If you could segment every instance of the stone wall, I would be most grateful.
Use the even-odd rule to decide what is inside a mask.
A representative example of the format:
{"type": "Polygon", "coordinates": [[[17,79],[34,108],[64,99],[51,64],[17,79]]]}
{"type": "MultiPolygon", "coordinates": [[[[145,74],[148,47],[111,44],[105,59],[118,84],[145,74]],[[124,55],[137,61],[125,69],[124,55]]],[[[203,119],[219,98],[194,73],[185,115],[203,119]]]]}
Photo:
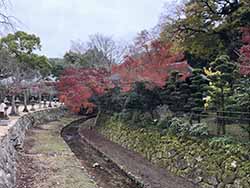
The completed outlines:
{"type": "Polygon", "coordinates": [[[0,143],[0,188],[13,188],[15,187],[16,177],[16,159],[17,149],[21,148],[23,144],[25,136],[26,130],[35,125],[47,122],[56,120],[62,116],[63,116],[65,111],[61,108],[55,108],[51,109],[43,110],[27,114],[19,118],[16,122],[9,130],[7,135],[1,138],[0,143]]]}
{"type": "Polygon", "coordinates": [[[174,136],[162,135],[157,131],[142,129],[131,128],[120,122],[112,120],[105,123],[105,125],[98,128],[101,133],[111,140],[125,147],[140,153],[146,158],[161,167],[163,167],[174,174],[185,177],[205,188],[250,188],[250,149],[238,144],[229,144],[211,143],[205,140],[182,138],[174,136]]]}

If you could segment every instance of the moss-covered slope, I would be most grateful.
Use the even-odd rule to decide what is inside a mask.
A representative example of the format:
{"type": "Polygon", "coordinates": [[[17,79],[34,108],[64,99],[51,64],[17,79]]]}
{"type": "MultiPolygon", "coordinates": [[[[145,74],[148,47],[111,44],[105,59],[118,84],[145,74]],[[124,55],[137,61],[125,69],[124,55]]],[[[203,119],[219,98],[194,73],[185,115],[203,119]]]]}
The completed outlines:
{"type": "Polygon", "coordinates": [[[127,126],[123,123],[115,120],[105,122],[105,125],[100,127],[99,131],[108,138],[113,141],[122,145],[123,146],[140,153],[149,160],[158,165],[165,168],[175,174],[186,177],[194,182],[199,184],[203,187],[220,188],[226,187],[227,188],[250,188],[250,154],[249,149],[239,144],[219,144],[212,143],[206,140],[196,140],[166,135],[161,135],[159,132],[145,129],[135,129],[127,126]]]}

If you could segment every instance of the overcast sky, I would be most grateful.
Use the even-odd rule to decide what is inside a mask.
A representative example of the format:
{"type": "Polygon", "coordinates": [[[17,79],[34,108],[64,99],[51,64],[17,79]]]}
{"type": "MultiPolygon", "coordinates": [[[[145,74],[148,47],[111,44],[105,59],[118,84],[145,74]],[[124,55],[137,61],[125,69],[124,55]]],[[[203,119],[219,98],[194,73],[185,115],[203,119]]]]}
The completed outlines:
{"type": "Polygon", "coordinates": [[[50,57],[62,57],[66,50],[70,49],[70,41],[79,39],[83,41],[87,40],[89,35],[97,33],[101,33],[114,36],[120,39],[129,40],[139,32],[144,29],[149,29],[156,25],[164,4],[168,0],[12,0],[11,12],[22,22],[21,30],[36,34],[41,38],[43,49],[42,53],[50,57]]]}

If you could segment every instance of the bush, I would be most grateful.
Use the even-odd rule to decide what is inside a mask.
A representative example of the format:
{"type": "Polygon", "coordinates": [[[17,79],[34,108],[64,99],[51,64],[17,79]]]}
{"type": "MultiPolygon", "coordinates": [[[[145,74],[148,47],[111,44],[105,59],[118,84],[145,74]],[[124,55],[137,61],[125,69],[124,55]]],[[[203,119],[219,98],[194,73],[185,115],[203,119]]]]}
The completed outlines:
{"type": "Polygon", "coordinates": [[[198,124],[194,124],[190,126],[189,132],[191,136],[198,137],[205,137],[209,135],[208,130],[208,128],[206,124],[202,123],[196,123],[198,124]]]}
{"type": "Polygon", "coordinates": [[[189,131],[189,124],[188,124],[181,120],[175,117],[172,119],[171,119],[169,124],[168,131],[170,134],[182,136],[187,136],[189,131]]]}
{"type": "Polygon", "coordinates": [[[196,124],[191,125],[191,124],[185,121],[175,117],[173,118],[169,116],[166,116],[165,118],[160,121],[157,125],[160,129],[165,129],[168,134],[170,134],[180,136],[185,136],[200,137],[204,137],[208,136],[208,126],[202,123],[196,124]]]}
{"type": "Polygon", "coordinates": [[[160,119],[157,124],[156,126],[160,129],[166,129],[170,126],[171,120],[173,117],[171,116],[165,116],[165,117],[160,119]]]}
{"type": "Polygon", "coordinates": [[[229,145],[235,142],[233,138],[228,136],[224,136],[222,137],[217,137],[211,138],[210,142],[209,140],[209,145],[214,148],[222,147],[228,145],[229,145]]]}

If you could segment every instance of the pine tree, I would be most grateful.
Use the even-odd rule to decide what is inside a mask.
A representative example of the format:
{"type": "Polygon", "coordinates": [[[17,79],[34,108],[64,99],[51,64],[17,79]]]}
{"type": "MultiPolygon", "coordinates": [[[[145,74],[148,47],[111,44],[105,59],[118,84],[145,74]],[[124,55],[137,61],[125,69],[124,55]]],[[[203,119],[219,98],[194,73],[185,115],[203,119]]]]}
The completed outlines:
{"type": "MultiPolygon", "coordinates": [[[[190,82],[190,87],[191,93],[190,97],[188,101],[188,105],[187,105],[190,109],[191,110],[191,114],[196,114],[198,118],[197,118],[199,123],[200,121],[200,114],[203,112],[204,108],[204,102],[205,104],[204,98],[204,94],[205,94],[208,82],[208,79],[203,75],[203,71],[200,69],[194,69],[192,73],[192,76],[189,78],[190,82]]],[[[192,117],[191,118],[192,120],[192,117]]]]}
{"type": "Polygon", "coordinates": [[[188,110],[187,106],[186,106],[188,99],[190,95],[190,90],[188,85],[186,81],[181,79],[182,77],[182,75],[177,71],[172,71],[170,74],[168,81],[167,81],[165,86],[161,93],[162,103],[168,105],[170,110],[174,112],[187,112],[188,110]]]}
{"type": "Polygon", "coordinates": [[[230,101],[230,97],[233,93],[233,85],[238,73],[237,65],[233,62],[231,62],[229,57],[225,55],[221,55],[223,56],[218,57],[215,61],[210,64],[210,69],[205,71],[210,81],[208,89],[208,100],[210,108],[214,109],[217,111],[219,118],[218,117],[218,122],[217,133],[220,134],[220,133],[225,134],[226,132],[225,122],[224,118],[223,118],[227,103],[230,101]]]}
{"type": "Polygon", "coordinates": [[[243,122],[249,124],[247,125],[241,125],[241,128],[248,133],[250,140],[250,78],[247,76],[243,76],[238,82],[234,87],[234,94],[235,95],[231,96],[232,102],[228,107],[231,111],[232,110],[239,112],[236,114],[235,115],[239,117],[243,122]]]}

